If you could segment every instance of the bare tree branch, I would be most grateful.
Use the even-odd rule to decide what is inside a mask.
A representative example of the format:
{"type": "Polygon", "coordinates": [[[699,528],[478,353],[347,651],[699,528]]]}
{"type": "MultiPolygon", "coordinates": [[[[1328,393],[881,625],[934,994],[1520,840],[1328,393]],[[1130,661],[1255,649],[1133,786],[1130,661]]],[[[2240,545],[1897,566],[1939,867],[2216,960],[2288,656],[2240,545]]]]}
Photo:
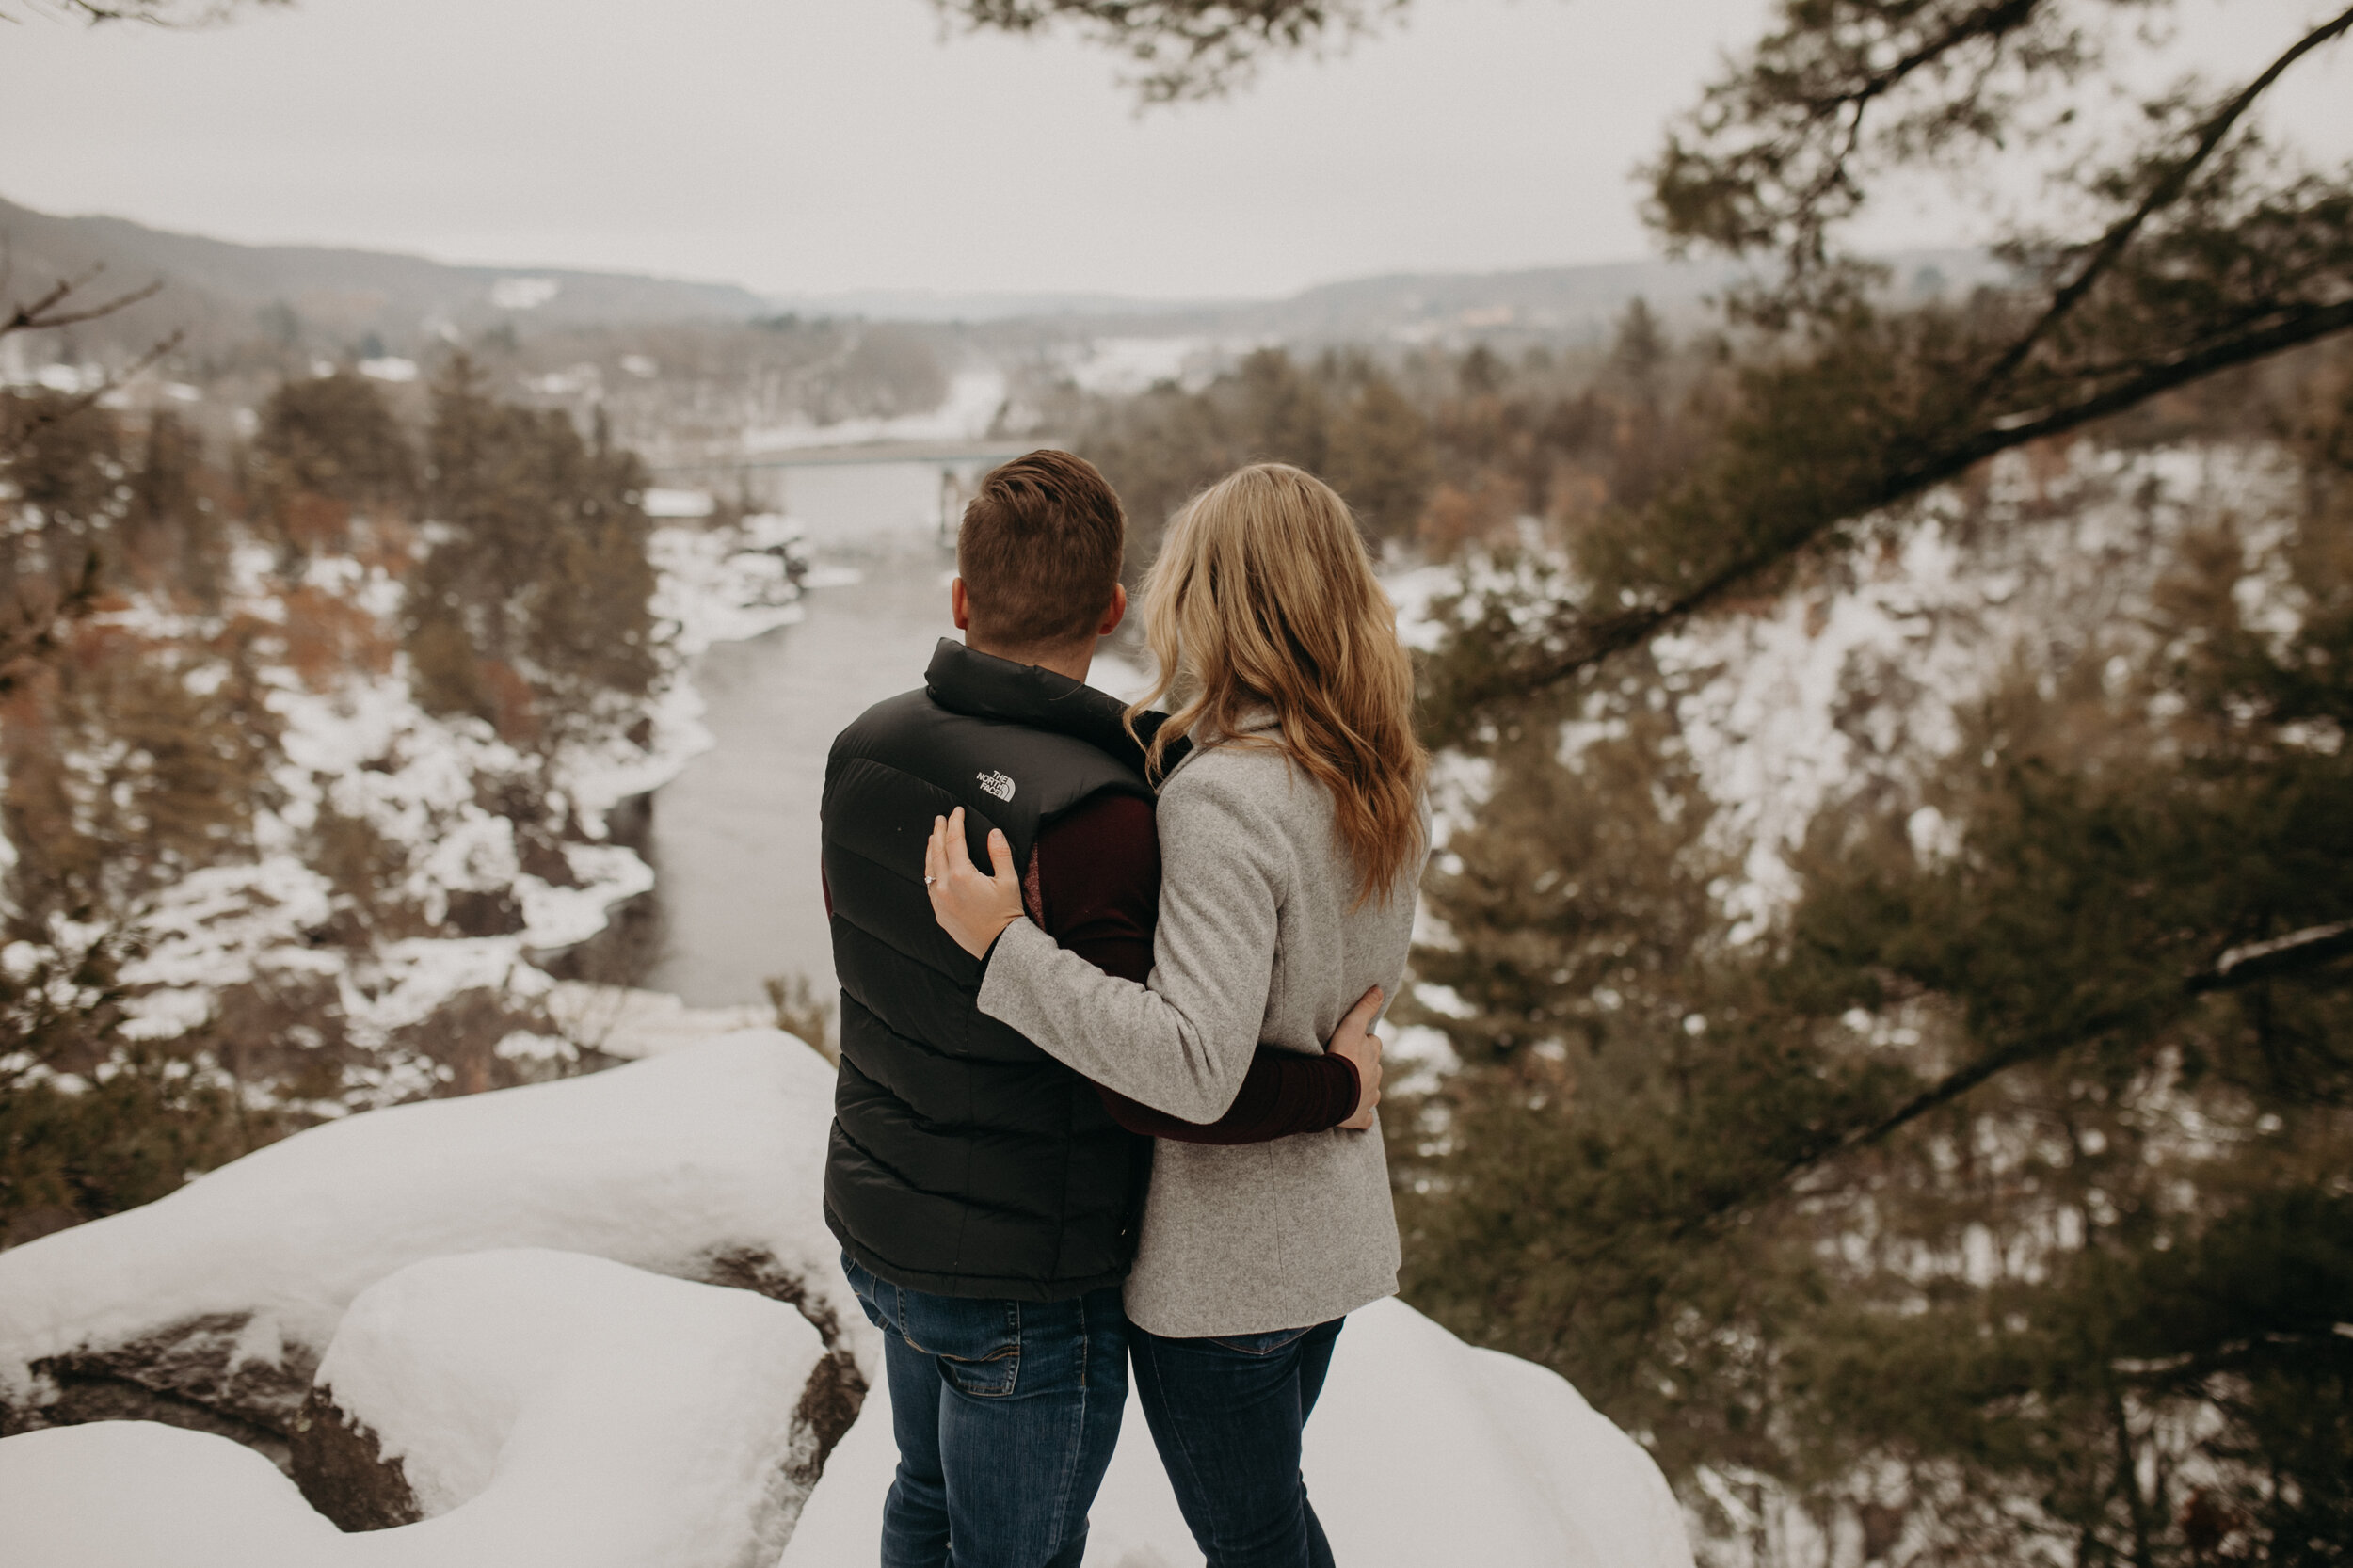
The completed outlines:
{"type": "Polygon", "coordinates": [[[122,311],[158,294],[165,285],[160,279],[128,294],[87,307],[59,309],[75,291],[85,287],[104,269],[102,262],[76,279],[59,280],[39,297],[8,307],[7,315],[0,317],[0,337],[20,331],[61,328],[91,321],[122,311]]]}
{"type": "MultiPolygon", "coordinates": [[[[1826,1143],[1820,1149],[1793,1161],[1772,1185],[1778,1186],[1831,1157],[1877,1144],[1906,1126],[2012,1068],[2050,1057],[2128,1023],[2138,1010],[2119,1007],[2074,1022],[2062,1032],[2036,1037],[1976,1061],[1945,1076],[1880,1120],[1826,1143]]],[[[2186,998],[2237,989],[2265,981],[2310,972],[2353,953],[2353,920],[2341,920],[2229,949],[2211,967],[2184,981],[2181,994],[2186,998]]]]}

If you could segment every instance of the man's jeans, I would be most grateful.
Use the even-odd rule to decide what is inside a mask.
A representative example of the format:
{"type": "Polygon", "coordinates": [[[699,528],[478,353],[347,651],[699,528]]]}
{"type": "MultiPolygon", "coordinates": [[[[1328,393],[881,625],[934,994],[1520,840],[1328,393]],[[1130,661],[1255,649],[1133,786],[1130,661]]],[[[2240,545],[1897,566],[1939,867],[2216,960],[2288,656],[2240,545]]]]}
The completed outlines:
{"type": "Polygon", "coordinates": [[[1128,1392],[1127,1321],[1116,1286],[1050,1304],[953,1298],[900,1288],[877,1277],[844,1256],[844,1271],[868,1317],[882,1331],[899,1463],[884,1512],[882,1568],[1078,1568],[1084,1554],[1088,1512],[1113,1453],[1128,1392]]]}
{"type": "Polygon", "coordinates": [[[1184,1516],[1209,1568],[1332,1568],[1333,1555],[1308,1499],[1300,1465],[1304,1426],[1320,1394],[1343,1319],[1308,1328],[1210,1338],[1166,1338],[1132,1328],[1130,1345],[1140,1400],[1184,1516]]]}

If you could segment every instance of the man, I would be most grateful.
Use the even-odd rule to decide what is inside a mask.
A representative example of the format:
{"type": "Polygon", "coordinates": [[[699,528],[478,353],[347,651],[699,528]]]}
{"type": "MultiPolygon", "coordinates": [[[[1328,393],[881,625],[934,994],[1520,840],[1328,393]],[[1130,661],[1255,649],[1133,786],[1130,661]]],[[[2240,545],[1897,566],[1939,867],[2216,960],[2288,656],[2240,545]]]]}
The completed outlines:
{"type": "Polygon", "coordinates": [[[900,1464],[885,1510],[882,1560],[887,1567],[962,1568],[1075,1568],[1083,1556],[1087,1512],[1113,1449],[1127,1396],[1126,1323],[1118,1288],[1133,1256],[1153,1135],[1235,1144],[1324,1129],[1356,1114],[1378,1080],[1375,1061],[1261,1050],[1235,1105],[1214,1127],[1194,1127],[1103,1092],[975,1007],[982,967],[938,929],[922,881],[928,824],[961,805],[982,861],[992,826],[1008,835],[1032,915],[1048,934],[1110,972],[1141,982],[1148,973],[1160,872],[1150,789],[1116,701],[1083,685],[1097,642],[1123,619],[1125,517],[1095,468],[1068,453],[1040,450],[990,472],[964,514],[950,608],[966,643],[941,640],[920,689],[875,705],[839,736],[829,758],[823,807],[823,861],[841,1000],[841,1058],[825,1185],[825,1213],[865,1311],[882,1331],[900,1464]]]}

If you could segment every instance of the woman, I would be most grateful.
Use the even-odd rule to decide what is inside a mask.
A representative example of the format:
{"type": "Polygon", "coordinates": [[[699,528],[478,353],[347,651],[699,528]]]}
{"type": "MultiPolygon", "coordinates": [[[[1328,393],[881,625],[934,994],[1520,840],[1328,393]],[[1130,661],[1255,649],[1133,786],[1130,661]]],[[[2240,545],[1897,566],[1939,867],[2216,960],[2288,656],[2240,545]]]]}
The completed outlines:
{"type": "MultiPolygon", "coordinates": [[[[1162,677],[1134,713],[1174,692],[1182,700],[1148,746],[1164,872],[1149,985],[1119,980],[1063,950],[1025,917],[1008,846],[991,833],[992,878],[971,865],[958,816],[936,821],[925,865],[935,910],[948,934],[986,964],[978,1005],[1095,1082],[1192,1122],[1215,1121],[1233,1097],[1259,1042],[1316,1053],[1335,1032],[1363,1030],[1402,973],[1428,833],[1423,791],[1428,757],[1411,732],[1412,667],[1345,503],[1299,469],[1269,464],[1241,469],[1196,498],[1175,521],[1144,585],[1145,628],[1162,677]],[[1181,735],[1194,747],[1171,768],[1166,750],[1181,735]]],[[[1299,1472],[1300,1441],[1346,1313],[1394,1292],[1400,1253],[1378,1127],[1305,1134],[1246,1146],[1159,1144],[1135,1265],[1125,1290],[1138,1392],[1182,1510],[1211,1568],[1332,1563],[1299,1472]]]]}

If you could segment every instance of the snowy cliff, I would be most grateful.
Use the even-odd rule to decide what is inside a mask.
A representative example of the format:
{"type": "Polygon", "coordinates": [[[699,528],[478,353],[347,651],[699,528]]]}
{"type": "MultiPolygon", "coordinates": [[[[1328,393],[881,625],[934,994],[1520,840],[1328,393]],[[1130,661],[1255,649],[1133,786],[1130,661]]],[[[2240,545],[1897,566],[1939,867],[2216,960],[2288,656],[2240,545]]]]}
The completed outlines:
{"type": "MultiPolygon", "coordinates": [[[[577,1568],[871,1562],[893,1455],[873,1335],[844,1288],[818,1205],[832,1072],[809,1048],[775,1031],[745,1031],[587,1078],[379,1110],[312,1128],[206,1176],[163,1201],[0,1253],[0,1557],[24,1568],[417,1562],[451,1568],[546,1559],[577,1568]]],[[[1684,1568],[1690,1560],[1675,1502],[1651,1459],[1548,1370],[1465,1344],[1393,1301],[1353,1319],[1309,1439],[1306,1472],[1339,1553],[1358,1567],[1440,1561],[1684,1568]]],[[[1198,1560],[1134,1411],[1095,1515],[1088,1562],[1106,1568],[1168,1568],[1198,1560]]]]}

